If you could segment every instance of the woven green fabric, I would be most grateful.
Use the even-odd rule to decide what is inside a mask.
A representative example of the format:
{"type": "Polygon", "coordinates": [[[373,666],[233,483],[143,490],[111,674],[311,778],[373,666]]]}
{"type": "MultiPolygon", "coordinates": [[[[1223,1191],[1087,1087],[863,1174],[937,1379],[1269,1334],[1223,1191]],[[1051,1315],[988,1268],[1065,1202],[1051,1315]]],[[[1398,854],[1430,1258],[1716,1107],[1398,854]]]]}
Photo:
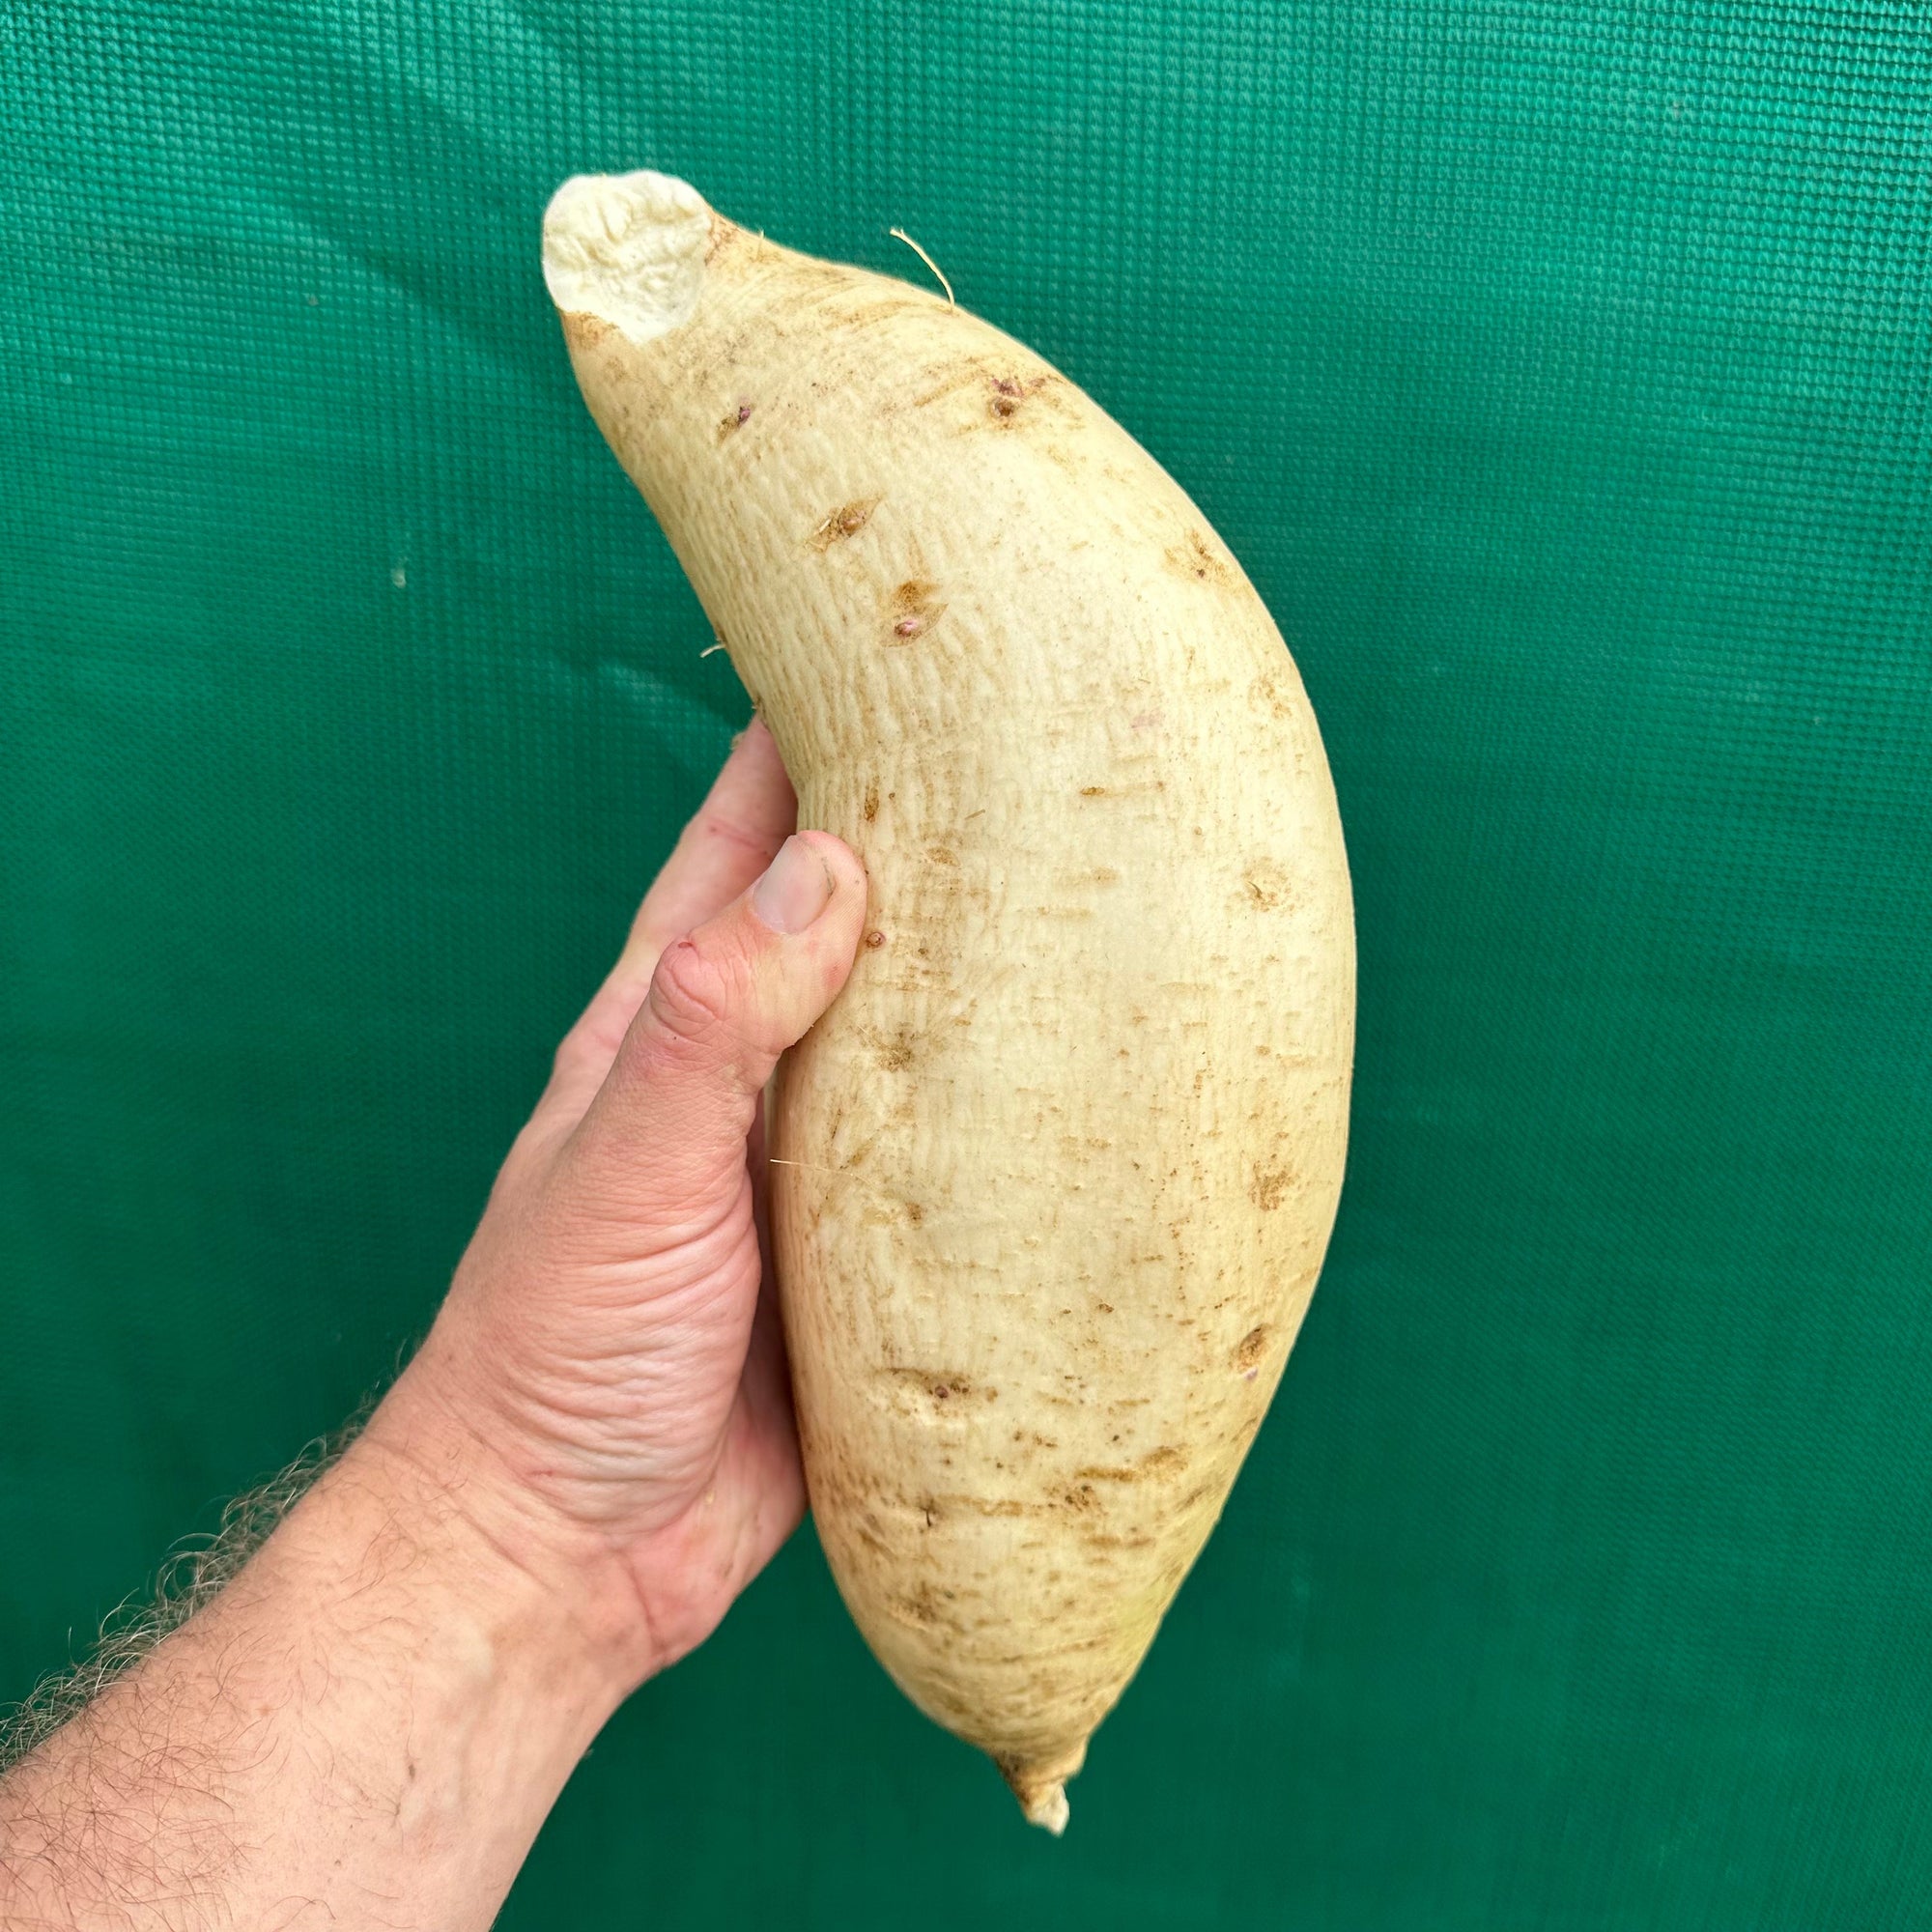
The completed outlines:
{"type": "Polygon", "coordinates": [[[1361,1045],[1350,1179],[1323,1289],[1225,1522],[1079,1783],[1067,1840],[1027,1833],[990,1770],[910,1710],[869,1660],[803,1535],[704,1650],[628,1706],[574,1781],[506,1912],[508,1926],[1520,1928],[1881,1928],[1921,1923],[1932,1889],[1932,20],[1921,6],[1721,0],[1254,4],[1084,0],[340,0],[315,5],[115,4],[0,9],[0,1695],[62,1661],[169,1544],[350,1408],[426,1321],[549,1054],[747,708],[687,586],[577,399],[536,264],[540,208],[567,172],[655,164],[787,242],[921,277],[891,224],[927,246],[968,304],[1035,345],[1107,405],[1190,489],[1249,569],[1296,652],[1330,746],[1360,898],[1361,1045]]]}

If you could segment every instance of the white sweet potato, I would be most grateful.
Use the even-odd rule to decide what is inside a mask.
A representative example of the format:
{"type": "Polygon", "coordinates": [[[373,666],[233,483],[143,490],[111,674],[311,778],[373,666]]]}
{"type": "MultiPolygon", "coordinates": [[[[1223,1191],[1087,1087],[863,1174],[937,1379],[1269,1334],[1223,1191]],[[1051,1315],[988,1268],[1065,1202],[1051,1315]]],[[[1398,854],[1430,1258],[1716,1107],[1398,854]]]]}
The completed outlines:
{"type": "Polygon", "coordinates": [[[1178,485],[1086,395],[1031,351],[933,293],[781,248],[716,214],[686,184],[644,173],[566,183],[547,214],[545,267],[588,407],[658,518],[787,761],[807,823],[847,838],[869,868],[873,926],[845,993],[782,1067],[772,1124],[774,1232],[812,1508],[839,1589],[881,1662],[923,1711],[994,1756],[1032,1819],[1059,1831],[1090,1734],[1118,1698],[1214,1522],[1281,1373],[1319,1272],[1342,1179],[1352,1033],[1353,950],[1348,868],[1317,723],[1276,627],[1234,557],[1178,485]]]}

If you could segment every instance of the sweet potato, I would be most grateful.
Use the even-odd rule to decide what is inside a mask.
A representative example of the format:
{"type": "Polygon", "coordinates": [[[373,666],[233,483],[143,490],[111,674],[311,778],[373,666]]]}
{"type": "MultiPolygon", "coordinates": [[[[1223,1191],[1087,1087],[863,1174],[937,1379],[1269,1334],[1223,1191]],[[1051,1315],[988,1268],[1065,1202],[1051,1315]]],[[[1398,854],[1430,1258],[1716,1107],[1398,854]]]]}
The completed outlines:
{"type": "Polygon", "coordinates": [[[1347,861],[1325,754],[1295,667],[1243,570],[1179,486],[1081,390],[1033,352],[934,293],[782,248],[715,213],[685,183],[647,173],[570,181],[547,213],[545,269],[588,407],[665,530],[796,780],[803,822],[847,838],[870,871],[872,925],[847,990],[781,1068],[772,1120],[774,1240],[813,1513],[838,1585],[879,1659],[919,1707],[996,1758],[1030,1818],[1058,1832],[1090,1734],[1119,1697],[1214,1522],[1281,1373],[1321,1267],[1342,1180],[1352,1036],[1353,945],[1347,861]]]}

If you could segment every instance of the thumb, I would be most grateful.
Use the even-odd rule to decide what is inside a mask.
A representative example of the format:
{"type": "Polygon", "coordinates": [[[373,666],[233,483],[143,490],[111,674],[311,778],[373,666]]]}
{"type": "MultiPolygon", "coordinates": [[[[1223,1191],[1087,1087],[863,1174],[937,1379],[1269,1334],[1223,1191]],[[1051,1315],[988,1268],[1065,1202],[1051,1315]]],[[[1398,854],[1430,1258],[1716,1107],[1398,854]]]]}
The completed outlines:
{"type": "Polygon", "coordinates": [[[609,1075],[573,1136],[572,1164],[616,1188],[627,1218],[643,1217],[670,1239],[699,1232],[736,1200],[745,1170],[745,1144],[762,1094],[781,1053],[802,1037],[840,990],[850,973],[865,923],[867,885],[862,864],[846,844],[826,832],[802,832],[788,838],[759,880],[717,917],[666,948],[657,964],[646,998],[622,1040],[609,1075]]]}

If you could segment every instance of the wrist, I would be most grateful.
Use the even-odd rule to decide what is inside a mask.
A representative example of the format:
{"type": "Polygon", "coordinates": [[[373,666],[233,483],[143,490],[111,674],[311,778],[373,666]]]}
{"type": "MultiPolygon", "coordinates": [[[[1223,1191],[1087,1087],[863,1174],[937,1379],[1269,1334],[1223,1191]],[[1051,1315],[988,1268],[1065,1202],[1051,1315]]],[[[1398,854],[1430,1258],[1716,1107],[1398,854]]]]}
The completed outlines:
{"type": "Polygon", "coordinates": [[[439,1584],[460,1596],[468,1613],[491,1621],[516,1646],[536,1648],[582,1678],[588,1693],[612,1709],[662,1665],[629,1566],[596,1531],[567,1522],[522,1483],[502,1453],[438,1384],[431,1365],[419,1357],[381,1404],[343,1461],[388,1500],[405,1534],[422,1549],[439,1584]]]}

